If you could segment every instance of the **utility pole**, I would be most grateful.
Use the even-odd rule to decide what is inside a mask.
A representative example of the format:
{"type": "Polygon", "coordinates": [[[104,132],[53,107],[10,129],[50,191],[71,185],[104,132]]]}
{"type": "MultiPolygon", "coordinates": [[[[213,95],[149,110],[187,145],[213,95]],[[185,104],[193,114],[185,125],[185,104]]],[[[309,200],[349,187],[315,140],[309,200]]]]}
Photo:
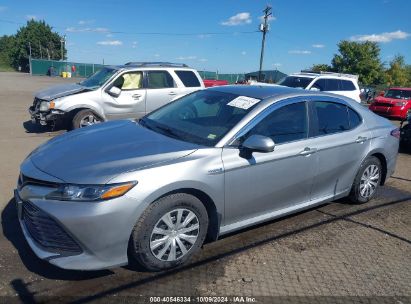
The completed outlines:
{"type": "MultiPolygon", "coordinates": [[[[32,75],[32,64],[31,60],[32,54],[31,43],[29,40],[29,63],[30,75],[32,75]]],[[[19,69],[20,71],[20,66],[19,69]]]]}
{"type": "Polygon", "coordinates": [[[64,61],[64,47],[66,36],[65,34],[61,39],[60,41],[61,43],[61,60],[64,61]]]}
{"type": "Polygon", "coordinates": [[[259,30],[263,33],[261,50],[260,59],[259,71],[258,76],[258,81],[261,81],[261,75],[263,60],[264,55],[265,39],[266,33],[268,32],[269,28],[268,22],[268,18],[272,15],[271,10],[272,9],[270,6],[266,6],[266,7],[263,12],[264,12],[264,23],[262,24],[260,24],[260,26],[259,30]]]}
{"type": "Polygon", "coordinates": [[[42,51],[41,44],[39,41],[39,45],[41,60],[42,58],[42,51]]]}

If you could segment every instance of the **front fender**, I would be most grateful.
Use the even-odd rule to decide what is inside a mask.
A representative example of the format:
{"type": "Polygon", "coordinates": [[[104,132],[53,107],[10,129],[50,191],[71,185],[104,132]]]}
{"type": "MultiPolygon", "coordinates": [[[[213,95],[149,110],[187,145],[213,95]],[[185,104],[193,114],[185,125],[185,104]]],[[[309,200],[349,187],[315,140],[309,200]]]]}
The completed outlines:
{"type": "Polygon", "coordinates": [[[86,96],[90,93],[85,93],[81,94],[78,94],[67,96],[55,101],[55,109],[60,110],[66,113],[70,112],[77,109],[90,109],[95,112],[98,116],[104,120],[106,120],[105,114],[99,102],[96,102],[94,99],[90,98],[92,96],[86,96]]]}

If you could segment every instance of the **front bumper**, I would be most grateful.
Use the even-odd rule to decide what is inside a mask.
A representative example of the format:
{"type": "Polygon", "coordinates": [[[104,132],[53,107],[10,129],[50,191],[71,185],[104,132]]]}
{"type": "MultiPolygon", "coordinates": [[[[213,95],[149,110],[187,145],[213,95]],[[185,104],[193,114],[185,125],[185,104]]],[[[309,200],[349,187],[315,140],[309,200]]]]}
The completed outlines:
{"type": "Polygon", "coordinates": [[[394,106],[390,107],[386,106],[378,106],[372,105],[368,108],[375,113],[381,116],[397,119],[404,120],[406,117],[408,109],[404,107],[398,107],[394,106]]]}
{"type": "Polygon", "coordinates": [[[28,111],[29,111],[31,118],[32,122],[35,123],[39,123],[42,125],[46,125],[50,122],[54,122],[54,123],[58,120],[63,119],[65,112],[64,112],[60,110],[50,110],[45,112],[41,112],[40,110],[35,108],[35,106],[31,106],[28,111]]]}
{"type": "Polygon", "coordinates": [[[42,198],[47,191],[46,187],[39,185],[24,185],[19,189],[15,191],[15,199],[17,207],[19,221],[24,235],[30,247],[37,256],[61,268],[77,270],[95,270],[109,268],[124,265],[128,263],[127,249],[130,235],[136,221],[143,211],[136,200],[126,196],[106,201],[96,202],[82,202],[47,200],[42,198]],[[32,223],[28,222],[24,204],[31,204],[39,213],[40,220],[33,222],[41,228],[31,227],[32,223]],[[67,237],[73,241],[81,250],[67,250],[67,237]],[[59,227],[50,229],[50,222],[54,223],[59,227]],[[35,233],[37,228],[40,229],[41,239],[35,233]]]}

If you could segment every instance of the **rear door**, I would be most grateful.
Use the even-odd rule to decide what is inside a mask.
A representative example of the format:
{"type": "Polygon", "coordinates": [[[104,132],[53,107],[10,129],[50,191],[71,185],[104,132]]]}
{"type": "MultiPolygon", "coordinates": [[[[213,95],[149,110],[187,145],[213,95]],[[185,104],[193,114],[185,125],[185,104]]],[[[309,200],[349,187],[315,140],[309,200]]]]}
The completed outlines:
{"type": "Polygon", "coordinates": [[[343,101],[335,98],[325,97],[312,97],[310,104],[311,111],[313,144],[317,149],[317,154],[319,162],[311,196],[313,200],[323,198],[332,197],[342,192],[350,190],[352,183],[362,161],[369,151],[370,141],[371,135],[359,114],[343,101]]]}
{"type": "Polygon", "coordinates": [[[149,70],[145,72],[146,74],[146,86],[147,90],[146,97],[146,114],[168,103],[172,100],[179,94],[178,87],[171,74],[166,70],[149,70]]]}

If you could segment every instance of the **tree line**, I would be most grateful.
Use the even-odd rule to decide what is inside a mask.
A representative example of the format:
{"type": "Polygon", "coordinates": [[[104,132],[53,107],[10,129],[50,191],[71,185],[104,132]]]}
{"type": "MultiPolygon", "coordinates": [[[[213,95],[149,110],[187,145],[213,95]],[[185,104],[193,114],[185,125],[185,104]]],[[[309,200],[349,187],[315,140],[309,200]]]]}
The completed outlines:
{"type": "Polygon", "coordinates": [[[359,82],[364,86],[376,87],[411,86],[411,65],[405,64],[404,56],[398,54],[390,61],[386,67],[380,58],[380,48],[376,42],[357,42],[343,40],[338,45],[339,54],[335,54],[331,61],[331,64],[315,64],[309,69],[318,72],[323,71],[345,73],[359,75],[359,82]]]}
{"type": "MultiPolygon", "coordinates": [[[[315,64],[310,69],[314,71],[326,71],[353,74],[359,75],[359,82],[364,86],[380,87],[383,86],[411,86],[411,65],[406,65],[403,55],[396,55],[385,67],[380,58],[380,48],[376,42],[361,42],[347,41],[343,40],[338,45],[338,49],[339,53],[334,55],[330,64],[315,64]]],[[[61,43],[63,36],[53,31],[52,27],[43,21],[30,20],[13,35],[0,37],[0,66],[10,66],[17,70],[29,71],[29,56],[31,47],[31,52],[32,58],[41,58],[55,60],[65,60],[67,52],[65,45],[61,43]],[[63,57],[61,52],[63,47],[63,57]]]]}
{"type": "Polygon", "coordinates": [[[26,25],[20,28],[15,35],[5,35],[0,37],[0,63],[4,66],[11,66],[16,70],[29,71],[29,64],[30,48],[32,58],[41,58],[53,60],[62,60],[66,59],[67,50],[66,49],[64,43],[60,42],[65,38],[53,30],[52,27],[45,23],[45,21],[37,21],[32,19],[28,21],[26,25]]]}

